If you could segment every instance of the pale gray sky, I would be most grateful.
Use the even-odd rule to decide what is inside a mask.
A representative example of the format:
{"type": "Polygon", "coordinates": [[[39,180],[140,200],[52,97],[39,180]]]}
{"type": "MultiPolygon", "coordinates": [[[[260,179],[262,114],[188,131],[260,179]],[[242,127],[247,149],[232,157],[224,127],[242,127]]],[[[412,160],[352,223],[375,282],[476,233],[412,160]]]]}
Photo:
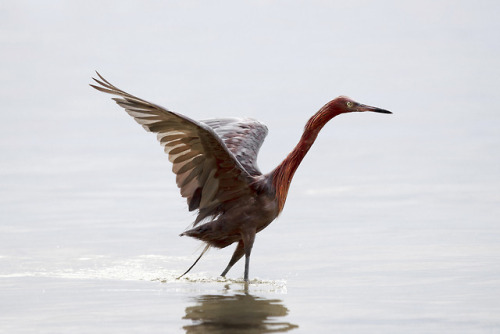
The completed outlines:
{"type": "Polygon", "coordinates": [[[498,201],[500,140],[498,133],[500,125],[500,40],[499,3],[494,1],[211,1],[3,1],[0,10],[0,89],[2,121],[0,125],[1,177],[17,186],[26,181],[26,190],[35,185],[45,171],[102,168],[97,151],[106,157],[123,154],[148,160],[159,151],[153,140],[103,95],[89,88],[90,77],[96,69],[118,87],[196,119],[224,116],[251,116],[269,125],[270,132],[261,152],[260,166],[263,171],[271,170],[294,146],[308,117],[329,100],[339,95],[347,95],[361,102],[392,110],[394,115],[345,115],[326,127],[299,172],[302,182],[334,172],[344,175],[340,180],[431,186],[436,184],[467,185],[477,190],[472,201],[479,203],[485,195],[498,201]]]}

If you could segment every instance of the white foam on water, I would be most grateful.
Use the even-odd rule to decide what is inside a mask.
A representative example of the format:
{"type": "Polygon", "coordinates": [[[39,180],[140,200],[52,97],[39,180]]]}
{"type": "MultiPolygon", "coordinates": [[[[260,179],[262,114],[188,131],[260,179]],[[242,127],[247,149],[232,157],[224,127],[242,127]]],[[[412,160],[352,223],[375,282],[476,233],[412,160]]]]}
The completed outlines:
{"type": "Polygon", "coordinates": [[[52,268],[48,267],[49,262],[42,259],[18,258],[3,256],[1,261],[8,265],[3,268],[11,268],[10,272],[0,272],[0,278],[14,278],[31,277],[88,280],[148,281],[171,285],[176,283],[176,289],[208,291],[206,289],[220,290],[222,286],[226,291],[247,291],[249,287],[254,291],[282,294],[286,292],[286,280],[271,280],[254,278],[247,283],[241,278],[236,279],[213,276],[205,272],[191,273],[181,278],[182,271],[165,269],[165,267],[182,267],[179,263],[186,262],[186,258],[150,254],[137,256],[126,259],[115,259],[109,256],[99,255],[89,255],[66,259],[63,263],[54,263],[52,268]],[[31,270],[19,270],[28,266],[31,270]],[[14,265],[18,268],[13,269],[14,265]]]}

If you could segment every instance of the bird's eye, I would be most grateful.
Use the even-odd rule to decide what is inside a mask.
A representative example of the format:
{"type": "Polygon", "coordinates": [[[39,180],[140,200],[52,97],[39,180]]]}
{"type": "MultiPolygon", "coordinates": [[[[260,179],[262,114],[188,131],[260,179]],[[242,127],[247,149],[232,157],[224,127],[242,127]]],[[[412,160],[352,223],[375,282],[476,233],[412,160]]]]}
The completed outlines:
{"type": "Polygon", "coordinates": [[[352,104],[354,103],[350,101],[346,101],[348,102],[346,103],[348,108],[352,108],[354,104],[352,104]]]}

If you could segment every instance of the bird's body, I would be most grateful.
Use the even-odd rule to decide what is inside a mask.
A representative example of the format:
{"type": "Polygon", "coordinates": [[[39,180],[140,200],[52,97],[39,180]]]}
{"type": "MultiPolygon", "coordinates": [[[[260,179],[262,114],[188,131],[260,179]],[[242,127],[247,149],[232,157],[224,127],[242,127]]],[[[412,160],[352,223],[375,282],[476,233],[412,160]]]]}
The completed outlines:
{"type": "Polygon", "coordinates": [[[98,74],[101,80],[94,79],[100,86],[90,85],[103,92],[121,96],[113,99],[148,131],[155,132],[159,140],[173,165],[172,169],[176,175],[176,181],[183,197],[187,198],[189,211],[198,210],[198,215],[193,224],[193,228],[181,234],[199,239],[205,242],[207,246],[200,256],[184,275],[193,267],[210,246],[223,248],[237,242],[236,249],[222,276],[245,254],[245,278],[248,280],[250,254],[256,234],[270,224],[283,210],[291,180],[300,163],[314,142],[321,128],[332,118],[342,113],[357,111],[370,111],[391,113],[385,110],[360,104],[346,97],[341,96],[329,102],[314,115],[307,123],[299,143],[280,165],[268,174],[262,174],[256,164],[257,155],[267,133],[267,128],[259,122],[251,119],[237,119],[233,118],[196,121],[131,95],[115,87],[98,74]]]}

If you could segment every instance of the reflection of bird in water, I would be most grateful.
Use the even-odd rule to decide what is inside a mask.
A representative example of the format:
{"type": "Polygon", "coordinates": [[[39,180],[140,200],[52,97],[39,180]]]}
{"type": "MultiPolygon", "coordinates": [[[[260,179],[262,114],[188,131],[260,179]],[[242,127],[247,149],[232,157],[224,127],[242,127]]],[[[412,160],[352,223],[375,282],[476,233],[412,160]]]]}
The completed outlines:
{"type": "Polygon", "coordinates": [[[369,111],[383,113],[391,113],[386,110],[361,104],[342,96],[330,101],[309,119],[299,142],[292,152],[270,173],[263,175],[258,168],[256,162],[258,152],[267,133],[267,128],[257,121],[249,119],[215,119],[199,122],[124,92],[111,84],[98,74],[101,80],[94,79],[100,86],[90,85],[100,91],[120,96],[113,99],[147,130],[156,133],[159,140],[173,165],[173,172],[177,175],[176,180],[182,196],[187,199],[190,211],[197,210],[198,214],[193,228],[181,234],[193,237],[206,242],[207,246],[195,262],[184,274],[190,271],[211,245],[220,249],[237,242],[236,249],[229,263],[221,275],[225,276],[229,269],[245,254],[245,268],[244,279],[248,282],[249,260],[256,233],[268,226],[279,214],[283,209],[293,175],[304,157],[311,147],[323,126],[334,117],[343,113],[369,111]]]}
{"type": "Polygon", "coordinates": [[[282,305],[282,301],[277,299],[267,299],[259,297],[255,297],[248,294],[238,294],[233,296],[213,295],[205,295],[196,298],[197,305],[186,307],[186,315],[182,318],[192,320],[193,324],[184,326],[185,332],[190,334],[199,333],[269,333],[286,332],[299,326],[285,322],[279,322],[277,318],[288,316],[288,309],[282,305]]]}

